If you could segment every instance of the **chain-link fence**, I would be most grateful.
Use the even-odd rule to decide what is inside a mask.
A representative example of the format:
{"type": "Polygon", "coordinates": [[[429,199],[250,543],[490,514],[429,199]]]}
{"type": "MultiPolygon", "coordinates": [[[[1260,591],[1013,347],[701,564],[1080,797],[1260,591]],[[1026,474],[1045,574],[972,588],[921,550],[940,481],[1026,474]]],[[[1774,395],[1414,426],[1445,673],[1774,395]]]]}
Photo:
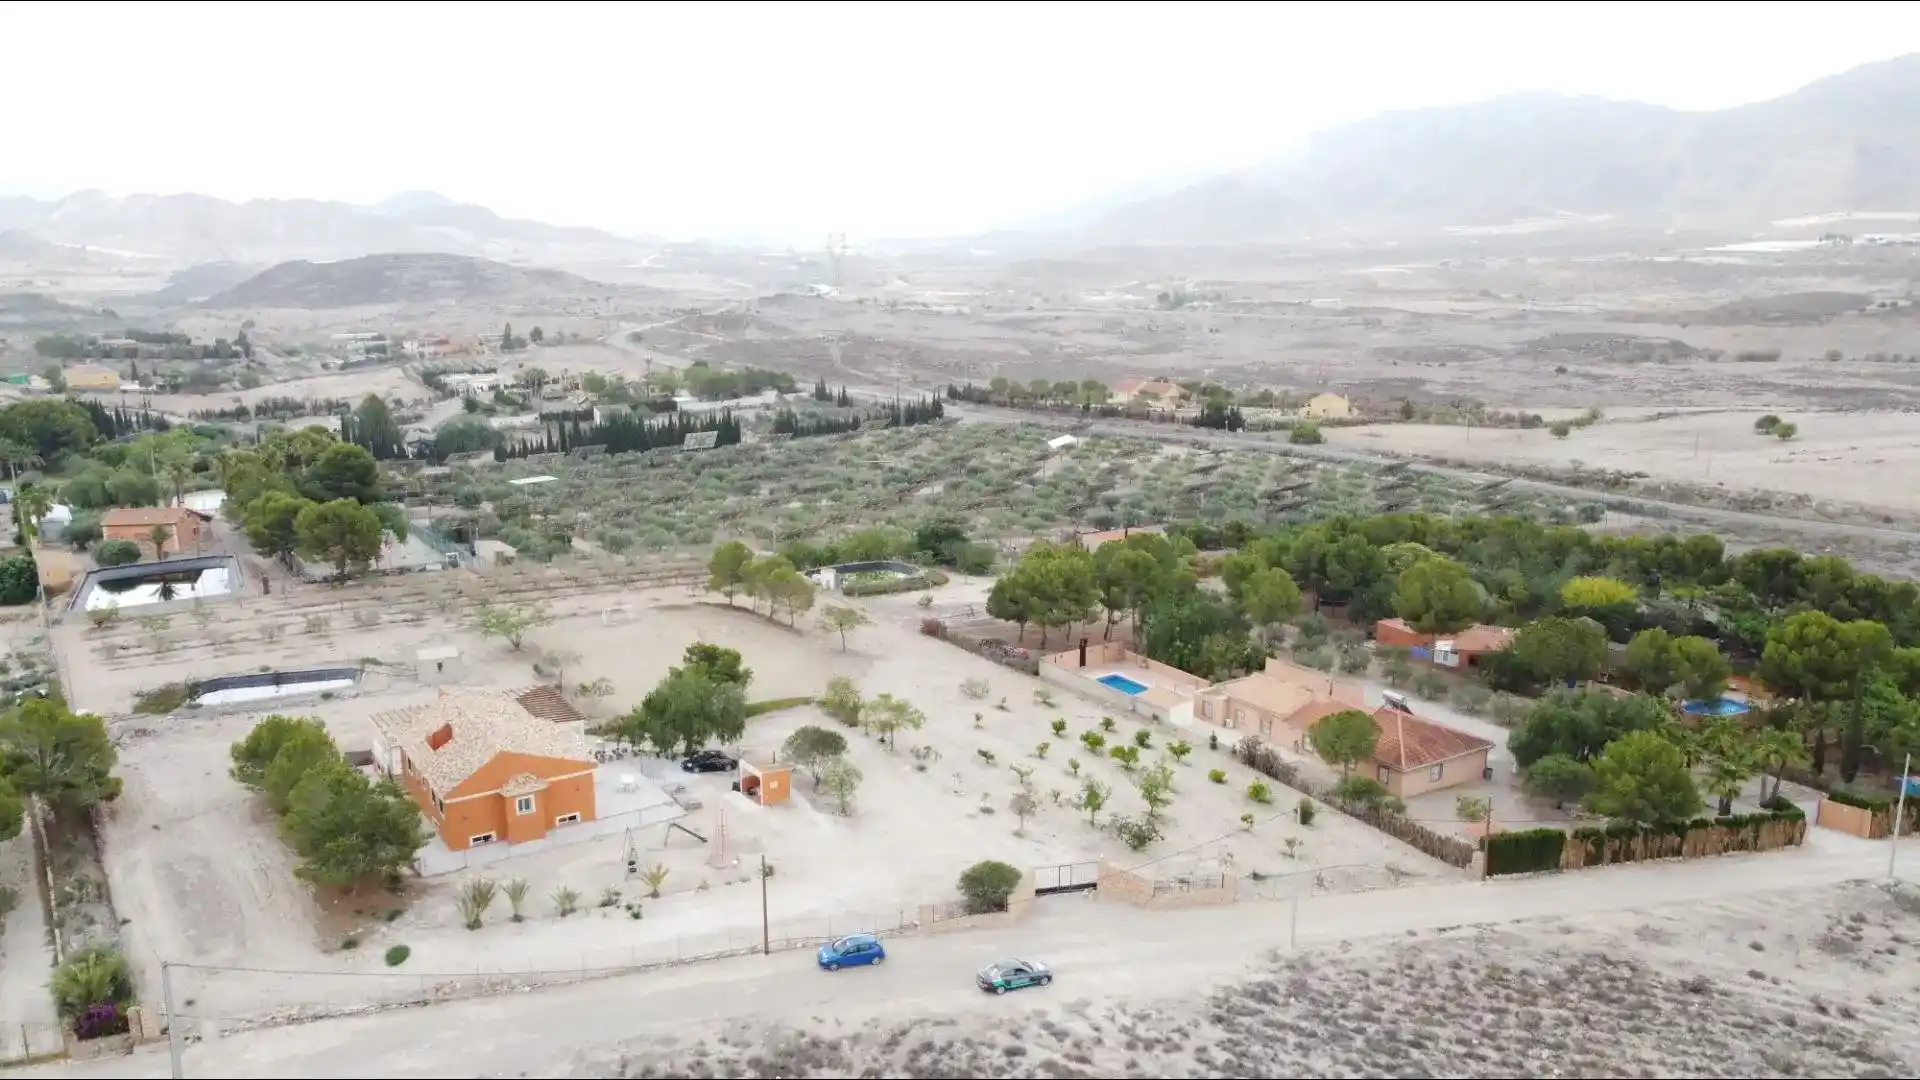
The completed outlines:
{"type": "Polygon", "coordinates": [[[18,1065],[61,1057],[65,1052],[65,1029],[57,1023],[43,1023],[0,1022],[0,1065],[18,1065]]]}

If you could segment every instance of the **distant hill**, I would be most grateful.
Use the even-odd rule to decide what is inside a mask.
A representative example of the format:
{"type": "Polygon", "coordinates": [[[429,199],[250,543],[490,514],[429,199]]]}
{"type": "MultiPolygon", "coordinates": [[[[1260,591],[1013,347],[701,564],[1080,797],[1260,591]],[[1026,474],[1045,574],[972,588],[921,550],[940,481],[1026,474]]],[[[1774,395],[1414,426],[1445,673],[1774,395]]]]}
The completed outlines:
{"type": "Polygon", "coordinates": [[[292,261],[278,264],[208,298],[200,305],[209,308],[291,308],[320,309],[400,303],[463,302],[515,302],[548,296],[609,292],[613,288],[563,271],[515,267],[483,259],[451,255],[411,253],[367,256],[333,262],[292,261]]]}
{"type": "Polygon", "coordinates": [[[1749,228],[1777,220],[1828,212],[1920,212],[1920,54],[1855,68],[1774,100],[1719,112],[1687,113],[1652,105],[1537,93],[1511,95],[1471,105],[1394,113],[1323,132],[1283,159],[1115,209],[1088,227],[1087,238],[1102,243],[1217,244],[1356,233],[1503,225],[1535,219],[1605,216],[1611,225],[1749,228]]]}
{"type": "Polygon", "coordinates": [[[121,261],[81,248],[64,246],[50,242],[24,229],[9,229],[0,232],[0,264],[30,267],[40,270],[80,270],[112,266],[121,261]]]}
{"type": "Polygon", "coordinates": [[[166,286],[144,298],[147,302],[161,306],[176,306],[197,303],[246,281],[266,269],[258,264],[246,264],[227,262],[197,264],[169,274],[166,286]]]}
{"type": "Polygon", "coordinates": [[[505,218],[483,207],[461,204],[432,193],[408,192],[371,207],[316,200],[259,200],[237,203],[197,194],[112,196],[93,190],[50,202],[16,198],[0,201],[0,228],[21,229],[50,242],[197,264],[222,262],[267,265],[295,259],[334,260],[371,254],[426,253],[466,255],[506,262],[548,265],[643,258],[655,245],[601,231],[505,218]]]}

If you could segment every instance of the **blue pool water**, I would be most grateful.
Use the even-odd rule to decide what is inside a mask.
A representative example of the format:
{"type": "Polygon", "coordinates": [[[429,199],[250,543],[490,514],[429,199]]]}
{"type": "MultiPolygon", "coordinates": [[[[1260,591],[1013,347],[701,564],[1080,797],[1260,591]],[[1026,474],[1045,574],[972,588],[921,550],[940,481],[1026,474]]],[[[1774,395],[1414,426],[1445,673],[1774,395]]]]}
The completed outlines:
{"type": "Polygon", "coordinates": [[[1687,700],[1682,703],[1682,710],[1689,715],[1700,716],[1734,716],[1746,713],[1751,710],[1748,703],[1742,700],[1722,697],[1710,702],[1695,700],[1687,700]]]}
{"type": "Polygon", "coordinates": [[[1119,674],[1109,674],[1098,678],[1097,682],[1128,695],[1137,695],[1146,691],[1148,686],[1119,674]]]}

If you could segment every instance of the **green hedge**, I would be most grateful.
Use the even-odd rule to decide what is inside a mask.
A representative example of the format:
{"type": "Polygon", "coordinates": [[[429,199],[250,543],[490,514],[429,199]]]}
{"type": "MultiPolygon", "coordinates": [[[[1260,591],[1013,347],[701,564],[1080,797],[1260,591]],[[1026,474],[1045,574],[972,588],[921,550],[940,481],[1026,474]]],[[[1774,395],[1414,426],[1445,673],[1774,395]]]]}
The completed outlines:
{"type": "Polygon", "coordinates": [[[1559,870],[1568,835],[1565,831],[1551,828],[1495,833],[1487,843],[1487,875],[1492,876],[1559,870]]]}
{"type": "Polygon", "coordinates": [[[749,703],[745,709],[746,716],[753,717],[783,710],[812,704],[815,699],[809,696],[765,700],[749,703]]]}
{"type": "Polygon", "coordinates": [[[932,571],[911,577],[896,577],[881,581],[853,582],[841,587],[839,592],[850,597],[860,597],[891,594],[924,589],[945,585],[950,580],[947,575],[939,571],[932,571]]]}

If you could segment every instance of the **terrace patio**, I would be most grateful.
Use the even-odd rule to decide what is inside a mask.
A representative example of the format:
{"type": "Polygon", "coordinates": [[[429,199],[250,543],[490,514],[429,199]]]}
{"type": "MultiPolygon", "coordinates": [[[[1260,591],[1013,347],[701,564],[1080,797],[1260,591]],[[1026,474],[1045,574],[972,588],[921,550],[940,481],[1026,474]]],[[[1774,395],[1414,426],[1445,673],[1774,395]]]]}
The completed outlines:
{"type": "Polygon", "coordinates": [[[1142,656],[1115,642],[1092,643],[1084,641],[1078,648],[1048,655],[1040,665],[1040,677],[1115,710],[1151,717],[1180,726],[1194,726],[1194,699],[1211,684],[1189,673],[1142,656]]]}

